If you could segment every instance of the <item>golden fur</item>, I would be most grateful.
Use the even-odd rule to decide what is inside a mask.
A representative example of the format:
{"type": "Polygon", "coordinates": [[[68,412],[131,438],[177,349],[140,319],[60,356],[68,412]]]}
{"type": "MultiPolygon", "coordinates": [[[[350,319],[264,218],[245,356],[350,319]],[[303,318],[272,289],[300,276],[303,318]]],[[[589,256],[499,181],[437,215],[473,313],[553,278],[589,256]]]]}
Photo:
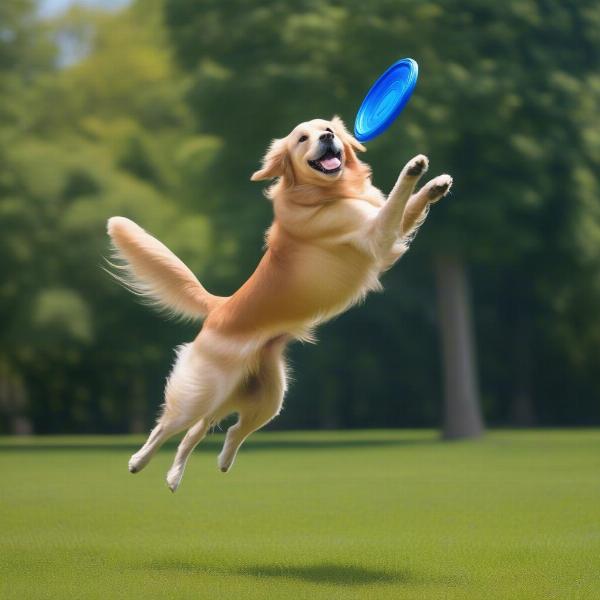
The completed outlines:
{"type": "Polygon", "coordinates": [[[218,467],[227,472],[243,440],[279,413],[286,389],[286,373],[283,355],[286,344],[293,339],[311,339],[313,329],[321,322],[346,310],[372,290],[380,289],[379,276],[406,252],[410,240],[426,216],[429,205],[447,193],[453,180],[447,175],[438,176],[413,195],[414,187],[428,166],[427,158],[419,154],[404,167],[388,199],[371,183],[370,168],[359,160],[355,152],[366,150],[347,131],[339,117],[329,121],[317,119],[298,125],[287,137],[273,141],[264,158],[262,167],[252,175],[252,181],[274,179],[266,194],[273,204],[274,220],[266,235],[266,251],[253,274],[232,296],[224,298],[210,294],[184,264],[161,243],[131,221],[120,216],[109,219],[108,228],[120,265],[116,277],[133,291],[159,307],[180,315],[206,319],[197,339],[180,347],[166,388],[164,410],[146,444],[129,461],[131,473],[144,467],[161,444],[177,432],[188,428],[166,480],[172,492],[179,486],[188,456],[210,427],[233,411],[239,413],[238,422],[228,430],[218,467]]]}

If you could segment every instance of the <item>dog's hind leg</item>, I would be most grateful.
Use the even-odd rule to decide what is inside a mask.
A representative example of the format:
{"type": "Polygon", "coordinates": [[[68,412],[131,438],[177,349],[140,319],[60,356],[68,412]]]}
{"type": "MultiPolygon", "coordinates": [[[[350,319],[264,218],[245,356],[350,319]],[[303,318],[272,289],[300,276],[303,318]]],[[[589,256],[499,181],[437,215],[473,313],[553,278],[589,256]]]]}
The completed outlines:
{"type": "Polygon", "coordinates": [[[248,436],[265,425],[279,414],[283,398],[283,393],[272,392],[263,394],[257,398],[248,399],[249,406],[243,409],[240,409],[237,423],[228,429],[224,445],[222,450],[218,458],[218,463],[219,469],[223,472],[227,472],[231,467],[235,459],[239,448],[248,436]]]}
{"type": "Polygon", "coordinates": [[[129,465],[130,472],[134,473],[139,471],[149,462],[153,455],[166,440],[197,422],[204,416],[212,414],[215,406],[229,395],[238,382],[241,372],[240,367],[234,364],[225,368],[220,366],[214,356],[199,346],[188,344],[179,348],[175,365],[166,386],[164,411],[146,443],[137,453],[132,456],[129,465]]]}
{"type": "Polygon", "coordinates": [[[287,339],[282,338],[273,341],[263,350],[263,354],[258,372],[250,377],[241,388],[240,394],[233,402],[239,415],[237,423],[228,429],[224,445],[218,459],[218,465],[221,472],[226,472],[231,468],[239,448],[246,438],[252,433],[266,424],[279,414],[287,387],[286,382],[286,370],[282,351],[287,339]]]}
{"type": "Polygon", "coordinates": [[[148,464],[155,453],[169,438],[183,430],[190,424],[189,419],[174,419],[164,416],[160,418],[158,423],[151,433],[148,439],[141,449],[130,457],[128,466],[131,473],[136,473],[142,470],[148,464]]]}
{"type": "Polygon", "coordinates": [[[176,491],[182,479],[187,461],[194,448],[200,443],[205,436],[211,424],[210,418],[203,418],[190,428],[179,445],[177,451],[174,461],[167,475],[167,485],[172,492],[176,491]]]}

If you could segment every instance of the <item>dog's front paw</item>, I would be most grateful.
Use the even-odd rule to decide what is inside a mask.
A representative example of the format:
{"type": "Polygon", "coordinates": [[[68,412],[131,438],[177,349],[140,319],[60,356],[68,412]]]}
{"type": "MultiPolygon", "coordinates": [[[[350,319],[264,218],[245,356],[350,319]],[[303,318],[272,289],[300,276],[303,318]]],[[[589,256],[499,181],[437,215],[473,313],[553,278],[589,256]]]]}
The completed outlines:
{"type": "Polygon", "coordinates": [[[438,201],[450,191],[453,181],[452,177],[447,174],[443,174],[430,181],[427,185],[427,196],[430,203],[434,203],[438,201]]]}
{"type": "Polygon", "coordinates": [[[417,177],[423,175],[427,171],[429,164],[428,158],[424,155],[420,154],[411,159],[406,165],[405,170],[406,174],[412,177],[417,177]]]}

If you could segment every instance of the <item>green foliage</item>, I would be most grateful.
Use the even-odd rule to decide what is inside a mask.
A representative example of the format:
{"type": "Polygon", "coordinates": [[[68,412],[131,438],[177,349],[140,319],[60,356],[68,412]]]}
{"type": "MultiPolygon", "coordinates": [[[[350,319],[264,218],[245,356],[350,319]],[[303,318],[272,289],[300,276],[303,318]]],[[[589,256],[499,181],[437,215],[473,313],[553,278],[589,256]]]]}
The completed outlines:
{"type": "Polygon", "coordinates": [[[41,291],[34,301],[31,318],[33,327],[44,342],[51,344],[56,344],[55,336],[64,335],[76,342],[89,343],[92,338],[92,326],[91,317],[87,305],[78,294],[71,290],[47,288],[41,291]]]}
{"type": "MultiPolygon", "coordinates": [[[[148,12],[135,7],[116,16],[77,9],[45,29],[59,39],[67,34],[88,40],[84,57],[70,67],[56,69],[50,60],[31,80],[26,95],[15,85],[9,104],[20,108],[23,122],[0,125],[0,133],[12,141],[2,149],[4,159],[0,164],[0,247],[3,256],[0,301],[3,325],[0,337],[0,360],[23,377],[30,402],[26,413],[34,419],[37,431],[127,428],[150,419],[160,400],[161,381],[167,370],[173,345],[190,336],[190,329],[165,324],[139,306],[102,271],[102,257],[109,255],[104,223],[114,214],[130,216],[161,237],[199,273],[208,261],[212,234],[209,222],[177,201],[188,177],[201,181],[203,171],[209,164],[214,141],[188,133],[190,117],[183,101],[184,79],[172,65],[160,28],[160,5],[154,4],[148,12]],[[178,163],[194,145],[197,164],[181,168],[178,163]]],[[[30,23],[29,36],[39,36],[36,21],[23,9],[21,26],[30,23]]],[[[19,67],[13,75],[25,81],[31,71],[19,67]]]]}
{"type": "Polygon", "coordinates": [[[412,103],[386,135],[368,144],[377,184],[387,190],[406,159],[420,151],[430,154],[433,172],[448,171],[456,177],[452,196],[435,208],[406,260],[384,278],[387,291],[322,329],[318,347],[294,346],[290,352],[298,374],[279,425],[289,427],[430,425],[439,422],[440,395],[436,312],[430,266],[438,253],[455,253],[470,263],[485,411],[494,423],[513,419],[513,397],[533,396],[538,423],[583,422],[600,419],[597,397],[600,392],[600,212],[599,195],[600,137],[596,123],[600,105],[600,17],[594,1],[522,0],[496,4],[481,0],[337,2],[303,0],[294,3],[203,0],[141,0],[116,14],[78,8],[46,24],[35,17],[33,0],[0,2],[0,406],[6,415],[25,411],[39,431],[121,430],[147,426],[158,405],[173,346],[194,336],[195,328],[164,322],[138,305],[100,270],[108,252],[104,221],[113,214],[128,215],[170,245],[215,293],[229,294],[247,278],[261,254],[263,233],[271,219],[271,207],[249,178],[271,138],[286,134],[299,120],[338,113],[351,125],[361,97],[381,69],[400,56],[414,56],[422,72],[412,103]]]}
{"type": "Polygon", "coordinates": [[[392,413],[406,410],[398,397],[410,395],[391,374],[399,368],[401,382],[409,380],[421,390],[411,398],[426,408],[419,417],[428,420],[438,412],[430,400],[439,395],[435,362],[436,346],[425,278],[435,254],[458,254],[471,263],[487,413],[494,420],[509,420],[510,404],[505,400],[524,391],[538,399],[541,419],[566,418],[575,397],[583,397],[589,415],[599,416],[590,399],[598,392],[598,350],[597,319],[599,258],[597,253],[599,141],[595,124],[600,101],[597,67],[600,57],[597,3],[530,0],[502,3],[469,0],[422,3],[403,1],[325,3],[312,0],[292,3],[203,0],[166,0],[167,21],[179,62],[193,77],[189,96],[202,130],[225,140],[210,176],[224,196],[214,218],[231,215],[237,205],[239,218],[228,223],[241,243],[237,254],[245,272],[257,258],[260,232],[268,220],[268,206],[239,200],[257,193],[246,183],[271,137],[284,136],[297,121],[339,113],[350,125],[362,96],[378,73],[399,56],[413,56],[420,64],[421,74],[415,95],[402,116],[385,135],[370,143],[367,157],[374,168],[375,182],[388,190],[406,159],[420,151],[430,155],[432,168],[451,172],[455,178],[452,196],[435,208],[408,259],[385,278],[390,288],[400,288],[406,304],[386,309],[396,298],[377,304],[371,299],[361,313],[350,314],[324,332],[325,342],[299,367],[305,379],[308,365],[320,374],[305,387],[301,382],[289,404],[315,398],[307,414],[303,403],[304,424],[315,424],[324,404],[336,416],[327,424],[358,424],[365,393],[371,405],[393,401],[392,413]],[[374,367],[368,358],[349,358],[343,347],[358,355],[368,338],[381,357],[374,367]],[[372,326],[358,344],[350,331],[366,319],[372,326]],[[411,331],[416,315],[420,315],[421,328],[411,331]],[[416,371],[402,366],[416,363],[416,371]]]}

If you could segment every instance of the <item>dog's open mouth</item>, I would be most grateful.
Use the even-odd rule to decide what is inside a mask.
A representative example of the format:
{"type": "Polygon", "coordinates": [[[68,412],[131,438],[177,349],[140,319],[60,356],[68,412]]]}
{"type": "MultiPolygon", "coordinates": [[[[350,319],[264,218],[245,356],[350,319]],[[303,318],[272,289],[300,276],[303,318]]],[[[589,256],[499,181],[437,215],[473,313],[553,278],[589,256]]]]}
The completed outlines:
{"type": "Polygon", "coordinates": [[[308,163],[314,169],[326,174],[333,174],[339,172],[342,167],[342,162],[341,160],[342,156],[341,151],[336,151],[329,149],[319,158],[315,160],[309,160],[308,163]]]}

